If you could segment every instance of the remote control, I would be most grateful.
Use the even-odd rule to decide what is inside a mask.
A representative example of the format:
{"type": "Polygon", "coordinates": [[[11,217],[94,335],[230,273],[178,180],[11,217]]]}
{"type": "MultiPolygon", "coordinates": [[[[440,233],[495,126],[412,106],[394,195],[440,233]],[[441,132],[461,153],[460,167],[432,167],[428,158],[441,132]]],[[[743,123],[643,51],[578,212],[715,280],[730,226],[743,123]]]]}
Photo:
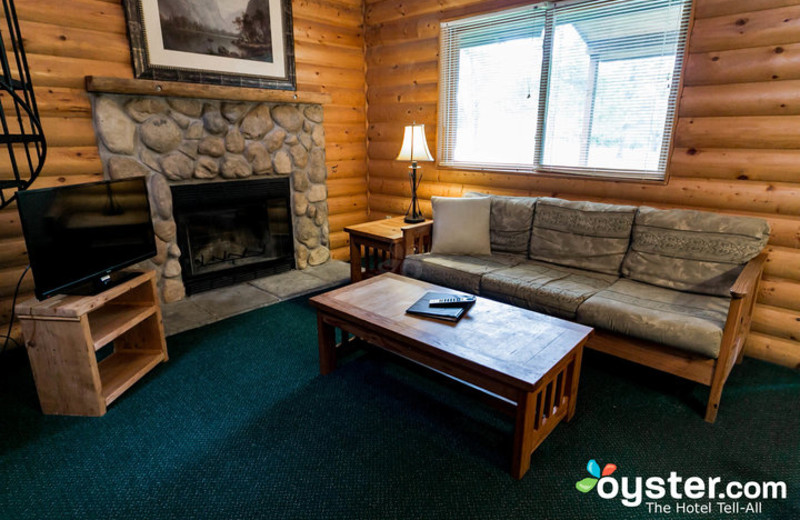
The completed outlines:
{"type": "Polygon", "coordinates": [[[447,298],[431,299],[428,304],[432,307],[451,307],[466,306],[470,305],[476,301],[476,298],[473,296],[455,296],[457,297],[447,298]]]}

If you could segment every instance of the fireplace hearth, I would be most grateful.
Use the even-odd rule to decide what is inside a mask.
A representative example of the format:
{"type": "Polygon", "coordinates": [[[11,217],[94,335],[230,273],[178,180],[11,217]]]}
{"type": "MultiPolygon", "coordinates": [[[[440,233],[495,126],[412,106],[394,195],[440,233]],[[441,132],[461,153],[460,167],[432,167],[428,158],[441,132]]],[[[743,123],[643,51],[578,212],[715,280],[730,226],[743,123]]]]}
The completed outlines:
{"type": "Polygon", "coordinates": [[[295,267],[294,257],[289,178],[266,178],[257,180],[171,185],[178,244],[183,254],[180,259],[183,282],[188,295],[290,270],[295,267]]]}

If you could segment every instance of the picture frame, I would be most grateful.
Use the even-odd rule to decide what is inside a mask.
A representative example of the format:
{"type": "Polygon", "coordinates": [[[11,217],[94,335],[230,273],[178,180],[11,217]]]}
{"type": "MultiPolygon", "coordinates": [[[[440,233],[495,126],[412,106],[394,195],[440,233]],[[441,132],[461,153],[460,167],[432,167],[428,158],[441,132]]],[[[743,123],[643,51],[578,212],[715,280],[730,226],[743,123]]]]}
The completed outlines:
{"type": "Polygon", "coordinates": [[[291,0],[123,0],[131,48],[132,64],[135,78],[269,89],[296,90],[296,85],[291,0]]]}

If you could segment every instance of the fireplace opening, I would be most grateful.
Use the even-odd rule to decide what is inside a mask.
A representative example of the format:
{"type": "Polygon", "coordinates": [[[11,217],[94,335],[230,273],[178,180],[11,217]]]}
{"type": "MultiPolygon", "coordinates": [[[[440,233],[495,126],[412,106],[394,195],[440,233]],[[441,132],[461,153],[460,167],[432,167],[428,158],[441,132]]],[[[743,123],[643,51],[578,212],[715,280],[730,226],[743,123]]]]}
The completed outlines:
{"type": "Polygon", "coordinates": [[[176,185],[171,186],[178,243],[182,252],[181,259],[182,275],[187,294],[193,294],[294,269],[294,258],[288,178],[271,179],[176,185]]]}

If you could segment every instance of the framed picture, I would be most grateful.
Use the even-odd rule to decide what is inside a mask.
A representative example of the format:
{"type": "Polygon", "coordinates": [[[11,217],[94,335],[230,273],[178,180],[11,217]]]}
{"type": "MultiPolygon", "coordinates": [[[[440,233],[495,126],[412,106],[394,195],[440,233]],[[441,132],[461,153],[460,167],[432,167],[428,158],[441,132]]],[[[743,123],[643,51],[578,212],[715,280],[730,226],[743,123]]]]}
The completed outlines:
{"type": "Polygon", "coordinates": [[[131,46],[135,78],[202,83],[246,87],[295,90],[294,46],[292,31],[291,0],[123,0],[131,46]]]}

